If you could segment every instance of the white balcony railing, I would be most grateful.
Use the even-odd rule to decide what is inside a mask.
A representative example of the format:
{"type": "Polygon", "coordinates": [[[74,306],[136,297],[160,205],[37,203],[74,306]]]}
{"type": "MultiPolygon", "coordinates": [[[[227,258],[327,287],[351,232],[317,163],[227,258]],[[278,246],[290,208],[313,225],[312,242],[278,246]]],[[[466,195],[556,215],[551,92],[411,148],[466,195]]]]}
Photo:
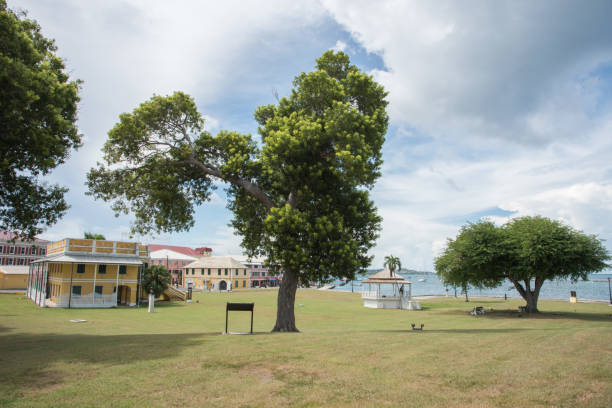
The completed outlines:
{"type": "Polygon", "coordinates": [[[77,295],[63,295],[57,296],[55,302],[50,302],[50,306],[63,307],[68,307],[70,302],[70,307],[111,307],[116,306],[117,303],[116,294],[102,295],[97,294],[77,295]]]}

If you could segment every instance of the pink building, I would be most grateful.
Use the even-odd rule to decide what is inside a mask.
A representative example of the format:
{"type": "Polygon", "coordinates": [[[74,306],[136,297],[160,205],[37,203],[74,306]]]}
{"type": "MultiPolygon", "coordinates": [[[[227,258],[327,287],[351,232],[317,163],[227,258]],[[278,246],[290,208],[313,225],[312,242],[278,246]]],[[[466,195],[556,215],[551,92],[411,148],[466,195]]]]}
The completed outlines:
{"type": "Polygon", "coordinates": [[[33,261],[46,256],[46,249],[49,241],[36,238],[32,241],[27,241],[16,238],[14,242],[10,242],[17,236],[9,231],[0,231],[0,265],[28,265],[33,261]]]}
{"type": "Polygon", "coordinates": [[[232,257],[246,266],[248,274],[250,277],[250,288],[259,288],[276,287],[280,285],[280,281],[282,278],[282,274],[273,274],[268,267],[264,265],[264,258],[251,258],[241,255],[232,255],[232,257]]]}
{"type": "Polygon", "coordinates": [[[171,285],[183,286],[182,277],[183,267],[197,260],[203,256],[212,256],[212,249],[207,247],[193,248],[182,246],[165,245],[155,244],[149,244],[151,265],[162,265],[171,272],[171,285]]]}

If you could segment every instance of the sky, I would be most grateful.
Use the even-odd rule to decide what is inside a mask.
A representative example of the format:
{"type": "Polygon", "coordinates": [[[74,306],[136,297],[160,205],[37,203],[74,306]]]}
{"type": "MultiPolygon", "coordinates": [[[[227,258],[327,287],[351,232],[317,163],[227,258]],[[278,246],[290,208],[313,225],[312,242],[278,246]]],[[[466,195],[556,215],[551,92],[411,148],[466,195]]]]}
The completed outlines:
{"type": "MultiPolygon", "coordinates": [[[[25,11],[41,24],[44,35],[54,39],[71,77],[83,80],[78,125],[85,144],[45,179],[69,187],[66,198],[71,208],[62,220],[39,236],[51,240],[82,236],[85,231],[104,234],[108,239],[129,239],[131,216],[116,217],[108,204],[85,195],[85,175],[102,157],[101,148],[121,112],[129,112],[154,94],[167,95],[180,90],[193,96],[210,132],[226,129],[257,135],[253,112],[258,105],[275,103],[275,95],[289,95],[294,75],[312,70],[316,59],[327,49],[343,50],[360,69],[372,75],[388,92],[390,124],[383,150],[382,175],[371,194],[384,223],[373,251],[373,267],[382,267],[384,255],[397,255],[405,268],[432,271],[434,259],[465,223],[487,218],[501,224],[516,216],[540,215],[564,222],[573,227],[606,240],[605,246],[612,251],[612,23],[612,2],[608,1],[378,1],[278,1],[8,0],[10,9],[25,11]]],[[[212,200],[196,210],[196,225],[188,232],[137,237],[140,242],[212,247],[215,255],[240,253],[240,239],[228,225],[232,214],[226,209],[224,192],[220,188],[212,200]]]]}

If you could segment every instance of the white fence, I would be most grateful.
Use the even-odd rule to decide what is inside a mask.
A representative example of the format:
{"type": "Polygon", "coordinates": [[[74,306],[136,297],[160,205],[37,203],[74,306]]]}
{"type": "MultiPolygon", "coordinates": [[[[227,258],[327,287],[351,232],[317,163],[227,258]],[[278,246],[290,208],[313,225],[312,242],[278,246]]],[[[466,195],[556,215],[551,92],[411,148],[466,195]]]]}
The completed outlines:
{"type": "Polygon", "coordinates": [[[67,295],[56,296],[56,303],[49,302],[49,306],[64,307],[68,307],[70,302],[70,307],[81,308],[105,308],[117,306],[117,299],[116,294],[102,295],[98,294],[78,295],[71,295],[73,296],[67,295]]]}

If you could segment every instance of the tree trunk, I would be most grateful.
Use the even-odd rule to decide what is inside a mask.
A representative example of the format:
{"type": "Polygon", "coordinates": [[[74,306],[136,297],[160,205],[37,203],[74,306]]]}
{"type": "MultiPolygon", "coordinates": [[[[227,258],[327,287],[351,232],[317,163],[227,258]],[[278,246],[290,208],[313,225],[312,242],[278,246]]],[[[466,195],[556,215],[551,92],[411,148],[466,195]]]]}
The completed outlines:
{"type": "Polygon", "coordinates": [[[295,324],[294,306],[298,280],[297,275],[294,271],[285,270],[282,279],[277,299],[277,320],[272,332],[299,332],[295,324]]]}
{"type": "Polygon", "coordinates": [[[514,285],[517,290],[526,302],[526,309],[525,309],[527,313],[539,313],[537,306],[539,295],[540,289],[544,281],[543,279],[536,278],[535,283],[535,287],[533,291],[531,290],[530,285],[530,280],[524,280],[525,286],[524,288],[518,281],[508,278],[514,285]]]}
{"type": "Polygon", "coordinates": [[[526,301],[527,301],[526,310],[527,313],[538,313],[537,303],[538,301],[538,297],[532,293],[528,295],[526,301]]]}
{"type": "Polygon", "coordinates": [[[155,297],[153,293],[151,291],[149,294],[149,298],[148,311],[149,313],[153,313],[154,311],[154,305],[155,297]]]}

